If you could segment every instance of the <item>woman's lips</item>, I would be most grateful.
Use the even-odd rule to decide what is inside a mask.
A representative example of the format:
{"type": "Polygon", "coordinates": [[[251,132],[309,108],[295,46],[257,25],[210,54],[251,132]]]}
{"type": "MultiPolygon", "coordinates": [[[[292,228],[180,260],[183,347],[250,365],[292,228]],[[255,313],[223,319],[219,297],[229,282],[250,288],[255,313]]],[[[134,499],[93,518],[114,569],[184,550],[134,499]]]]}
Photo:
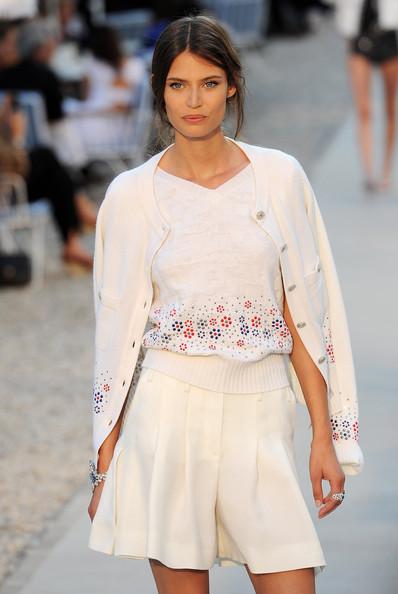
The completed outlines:
{"type": "Polygon", "coordinates": [[[185,116],[186,117],[182,118],[188,122],[193,123],[199,122],[205,119],[206,116],[185,116]]]}

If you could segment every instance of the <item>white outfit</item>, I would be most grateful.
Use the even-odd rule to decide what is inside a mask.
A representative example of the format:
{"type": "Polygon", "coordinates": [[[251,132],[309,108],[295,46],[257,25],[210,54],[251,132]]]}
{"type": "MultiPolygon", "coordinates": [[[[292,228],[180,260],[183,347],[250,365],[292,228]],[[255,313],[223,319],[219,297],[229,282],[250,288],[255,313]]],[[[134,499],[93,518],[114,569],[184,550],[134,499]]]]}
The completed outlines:
{"type": "Polygon", "coordinates": [[[296,410],[296,398],[290,386],[256,393],[227,393],[204,389],[154,369],[143,367],[135,391],[128,400],[122,426],[91,528],[88,545],[91,549],[110,555],[139,559],[155,558],[171,568],[210,569],[213,565],[232,566],[246,563],[253,573],[264,573],[314,567],[316,578],[327,565],[316,530],[298,482],[293,441],[296,410]]]}
{"type": "MultiPolygon", "coordinates": [[[[263,233],[264,238],[271,237],[278,249],[286,298],[293,322],[307,351],[326,383],[331,424],[333,428],[333,443],[337,458],[345,474],[357,474],[363,470],[364,458],[359,444],[358,403],[355,370],[343,297],[325,225],[315,196],[305,172],[295,158],[281,151],[250,144],[226,137],[227,141],[235,144],[247,157],[253,167],[255,185],[253,205],[249,208],[251,219],[263,233]]],[[[154,193],[154,175],[157,164],[170,146],[140,165],[117,176],[108,189],[97,216],[94,258],[93,291],[96,321],[92,400],[93,436],[93,460],[97,464],[99,448],[112,430],[119,417],[133,378],[153,296],[151,273],[152,262],[171,234],[171,226],[161,212],[154,193]]],[[[294,366],[290,360],[288,368],[290,384],[299,403],[306,403],[294,366]]]]}
{"type": "Polygon", "coordinates": [[[139,57],[128,58],[121,70],[121,75],[130,86],[126,88],[113,87],[113,82],[116,76],[116,71],[109,65],[87,54],[83,61],[82,74],[88,77],[89,83],[89,93],[87,98],[83,101],[73,98],[66,98],[63,104],[65,112],[71,116],[69,119],[73,128],[73,133],[77,136],[88,155],[92,158],[107,152],[111,155],[131,141],[131,131],[134,125],[134,116],[129,112],[125,113],[112,110],[117,105],[135,108],[145,76],[147,76],[145,61],[139,57]]]}
{"type": "Polygon", "coordinates": [[[130,88],[120,88],[113,85],[114,80],[116,76],[116,71],[108,64],[95,58],[93,55],[87,55],[84,60],[83,73],[88,77],[89,83],[89,94],[85,101],[82,102],[82,108],[89,111],[110,109],[116,104],[123,104],[128,106],[132,104],[134,100],[136,87],[140,84],[145,75],[145,63],[140,57],[131,57],[126,60],[121,68],[120,75],[128,84],[130,88]]]}
{"type": "Polygon", "coordinates": [[[155,175],[155,189],[162,212],[171,226],[171,234],[153,261],[154,300],[148,317],[159,326],[145,334],[142,341],[152,345],[150,362],[145,358],[137,386],[123,418],[122,427],[91,529],[89,547],[105,553],[134,558],[156,558],[170,567],[208,569],[215,563],[224,566],[247,563],[251,571],[259,573],[314,567],[316,576],[327,566],[321,546],[298,482],[293,442],[296,402],[283,360],[292,351],[292,339],[281,313],[283,292],[278,253],[271,239],[260,232],[249,216],[255,191],[251,164],[216,189],[211,190],[158,169],[155,175]]]}
{"type": "Polygon", "coordinates": [[[292,350],[292,337],[283,317],[283,287],[277,247],[254,223],[249,215],[254,197],[254,179],[251,163],[216,189],[210,189],[171,174],[158,167],[155,177],[155,188],[160,208],[173,230],[152,263],[152,280],[154,284],[154,297],[148,318],[155,326],[144,335],[142,343],[147,349],[143,364],[205,388],[229,392],[255,392],[279,388],[289,384],[285,359],[292,350]]]}
{"type": "MultiPolygon", "coordinates": [[[[329,0],[329,3],[335,5],[336,9],[336,25],[339,32],[345,37],[350,38],[355,36],[359,33],[361,16],[364,0],[329,0]]],[[[379,23],[382,28],[387,30],[398,29],[398,4],[397,0],[378,0],[378,5],[379,23]]]]}

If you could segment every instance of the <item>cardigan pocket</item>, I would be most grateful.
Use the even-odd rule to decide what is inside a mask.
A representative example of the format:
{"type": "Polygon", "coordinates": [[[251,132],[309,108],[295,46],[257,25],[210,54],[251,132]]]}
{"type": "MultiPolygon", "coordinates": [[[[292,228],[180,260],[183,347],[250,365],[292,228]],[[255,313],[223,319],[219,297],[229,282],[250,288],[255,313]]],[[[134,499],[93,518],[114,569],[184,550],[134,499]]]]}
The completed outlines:
{"type": "Polygon", "coordinates": [[[99,295],[100,306],[98,312],[95,333],[95,344],[98,349],[102,350],[106,349],[112,338],[116,328],[115,320],[118,307],[120,302],[120,298],[103,290],[100,290],[99,295]]]}

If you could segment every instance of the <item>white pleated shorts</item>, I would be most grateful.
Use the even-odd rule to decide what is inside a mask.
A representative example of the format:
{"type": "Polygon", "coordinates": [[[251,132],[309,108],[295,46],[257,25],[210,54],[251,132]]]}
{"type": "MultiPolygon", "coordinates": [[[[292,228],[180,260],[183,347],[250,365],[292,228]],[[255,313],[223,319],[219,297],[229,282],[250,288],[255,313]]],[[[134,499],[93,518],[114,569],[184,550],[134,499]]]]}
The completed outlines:
{"type": "Polygon", "coordinates": [[[296,406],[295,395],[290,386],[265,392],[237,394],[212,391],[193,385],[151,368],[143,367],[133,396],[125,412],[121,429],[90,532],[88,548],[112,555],[140,559],[154,558],[171,568],[209,569],[216,563],[221,566],[247,564],[252,573],[264,573],[314,567],[315,577],[324,569],[326,563],[316,530],[299,485],[293,444],[296,406]]]}

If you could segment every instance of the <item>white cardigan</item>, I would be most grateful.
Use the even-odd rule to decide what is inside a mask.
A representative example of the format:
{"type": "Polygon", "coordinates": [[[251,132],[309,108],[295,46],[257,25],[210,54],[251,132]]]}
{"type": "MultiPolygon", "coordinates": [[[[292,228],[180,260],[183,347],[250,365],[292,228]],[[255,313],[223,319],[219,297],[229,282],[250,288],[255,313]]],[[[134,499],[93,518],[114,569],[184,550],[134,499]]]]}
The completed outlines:
{"type": "MultiPolygon", "coordinates": [[[[359,31],[362,8],[365,0],[329,0],[329,3],[335,5],[336,9],[336,26],[339,32],[345,37],[350,38],[356,36],[359,31]]],[[[394,29],[398,29],[398,0],[378,0],[379,22],[381,27],[388,30],[394,29]]]]}
{"type": "MultiPolygon", "coordinates": [[[[253,165],[255,180],[255,197],[251,217],[274,242],[278,250],[286,297],[290,312],[306,348],[324,378],[328,388],[328,401],[336,454],[345,474],[357,474],[363,469],[363,455],[358,443],[358,407],[354,366],[344,304],[331,249],[322,217],[308,178],[297,160],[287,153],[227,138],[244,152],[253,165]]],[[[118,419],[132,380],[153,297],[151,274],[152,260],[171,230],[157,205],[153,184],[155,167],[168,147],[140,165],[117,176],[110,185],[98,212],[95,242],[93,284],[96,320],[93,401],[93,435],[94,463],[98,462],[98,450],[118,419]]],[[[289,359],[289,377],[298,402],[306,404],[294,367],[289,359]]]]}

